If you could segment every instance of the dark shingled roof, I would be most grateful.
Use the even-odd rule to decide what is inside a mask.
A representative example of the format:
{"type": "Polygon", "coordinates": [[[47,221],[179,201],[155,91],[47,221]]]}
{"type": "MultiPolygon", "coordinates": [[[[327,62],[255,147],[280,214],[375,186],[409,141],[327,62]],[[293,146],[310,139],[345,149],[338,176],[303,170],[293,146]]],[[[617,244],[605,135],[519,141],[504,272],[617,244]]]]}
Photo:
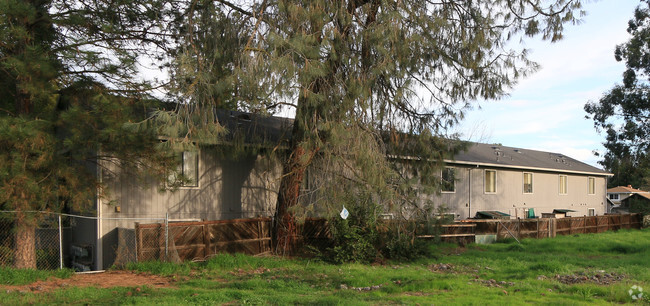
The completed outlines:
{"type": "Polygon", "coordinates": [[[293,124],[293,119],[287,118],[260,115],[251,113],[218,109],[217,116],[219,123],[225,127],[228,131],[225,137],[227,141],[232,141],[241,137],[244,143],[249,144],[269,145],[273,146],[283,144],[287,144],[291,137],[291,131],[293,124]]]}
{"type": "Polygon", "coordinates": [[[574,159],[563,154],[495,145],[479,143],[474,143],[469,146],[467,151],[457,154],[453,160],[447,161],[449,163],[476,165],[509,168],[533,169],[537,170],[572,173],[582,173],[596,175],[612,175],[605,171],[574,159]]]}
{"type": "MultiPolygon", "coordinates": [[[[508,168],[531,169],[546,171],[589,174],[594,175],[607,176],[611,174],[562,154],[481,143],[472,143],[467,150],[456,155],[454,159],[446,161],[451,164],[461,164],[508,168]]],[[[294,120],[290,118],[267,116],[243,112],[223,110],[217,110],[218,121],[229,131],[225,139],[231,141],[241,136],[244,143],[268,145],[288,144],[291,137],[291,132],[294,120]]]]}

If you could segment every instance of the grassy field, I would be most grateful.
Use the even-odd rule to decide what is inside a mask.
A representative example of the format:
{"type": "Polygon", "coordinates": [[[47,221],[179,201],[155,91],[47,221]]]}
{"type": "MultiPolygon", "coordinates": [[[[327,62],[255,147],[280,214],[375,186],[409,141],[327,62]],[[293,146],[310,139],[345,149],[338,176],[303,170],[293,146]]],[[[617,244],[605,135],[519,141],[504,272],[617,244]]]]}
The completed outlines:
{"type": "MultiPolygon", "coordinates": [[[[0,291],[0,304],[49,304],[53,303],[90,304],[234,304],[475,304],[598,304],[629,303],[648,304],[647,299],[634,300],[628,292],[634,286],[646,288],[650,294],[650,229],[646,229],[560,237],[541,240],[508,241],[489,245],[472,245],[462,249],[452,245],[435,246],[438,256],[414,262],[365,266],[356,264],[332,265],[313,260],[301,259],[290,260],[271,257],[219,255],[206,262],[177,265],[166,263],[142,263],[127,268],[137,273],[143,272],[166,276],[174,280],[171,287],[155,288],[148,286],[103,288],[69,286],[51,291],[37,293],[6,290],[0,291]]],[[[0,283],[5,284],[24,284],[47,277],[48,273],[0,270],[0,283]]],[[[54,272],[58,278],[70,277],[71,272],[54,272]]]]}

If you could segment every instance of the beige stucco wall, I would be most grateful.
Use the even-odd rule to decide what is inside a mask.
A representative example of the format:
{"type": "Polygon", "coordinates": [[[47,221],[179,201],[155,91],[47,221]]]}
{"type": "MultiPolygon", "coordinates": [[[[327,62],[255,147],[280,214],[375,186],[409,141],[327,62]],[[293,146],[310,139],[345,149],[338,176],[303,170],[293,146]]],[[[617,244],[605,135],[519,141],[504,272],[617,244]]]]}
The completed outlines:
{"type": "Polygon", "coordinates": [[[457,180],[454,193],[443,193],[433,198],[435,203],[446,205],[450,211],[462,219],[474,217],[477,211],[484,211],[495,210],[509,214],[513,217],[524,217],[524,209],[533,208],[536,215],[540,217],[542,213],[550,212],[554,209],[569,209],[577,211],[569,214],[569,216],[579,216],[588,215],[588,208],[594,208],[597,216],[605,214],[606,192],[606,178],[602,176],[593,176],[577,174],[566,174],[568,179],[568,192],[564,195],[559,194],[559,173],[516,170],[500,168],[455,167],[457,180]],[[484,193],[484,174],[486,169],[497,171],[497,193],[484,193]],[[523,191],[523,172],[533,173],[533,193],[527,195],[523,191]],[[595,194],[588,194],[588,177],[593,177],[595,181],[595,194]]]}

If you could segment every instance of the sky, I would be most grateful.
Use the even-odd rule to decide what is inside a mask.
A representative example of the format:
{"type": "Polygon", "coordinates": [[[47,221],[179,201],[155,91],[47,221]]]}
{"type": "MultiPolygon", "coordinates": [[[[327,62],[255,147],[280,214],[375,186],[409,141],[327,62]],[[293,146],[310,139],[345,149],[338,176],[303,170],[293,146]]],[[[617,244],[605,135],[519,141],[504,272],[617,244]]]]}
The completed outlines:
{"type": "Polygon", "coordinates": [[[542,66],[539,71],[522,80],[510,92],[509,96],[497,101],[479,101],[480,108],[476,107],[467,113],[465,118],[457,128],[465,139],[487,143],[499,143],[506,146],[561,153],[594,166],[601,168],[597,163],[600,158],[593,154],[594,149],[602,153],[605,136],[596,130],[591,119],[585,119],[584,104],[590,101],[598,101],[601,96],[615,85],[621,83],[625,64],[614,59],[614,50],[616,45],[626,42],[630,37],[626,30],[628,21],[633,17],[634,10],[639,4],[639,0],[600,0],[583,4],[587,14],[579,25],[565,27],[564,39],[555,43],[538,39],[527,39],[522,46],[530,50],[529,58],[542,66]]]}

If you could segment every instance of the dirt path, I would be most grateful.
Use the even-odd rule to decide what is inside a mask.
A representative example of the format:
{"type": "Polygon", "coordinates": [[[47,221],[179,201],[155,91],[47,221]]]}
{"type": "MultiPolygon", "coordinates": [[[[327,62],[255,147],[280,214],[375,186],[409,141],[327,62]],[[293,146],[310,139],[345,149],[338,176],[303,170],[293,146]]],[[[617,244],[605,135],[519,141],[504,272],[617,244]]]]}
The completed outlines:
{"type": "Polygon", "coordinates": [[[56,289],[72,286],[79,287],[93,287],[102,288],[125,287],[133,287],[146,286],[159,288],[172,287],[174,282],[171,278],[144,273],[137,273],[129,271],[109,271],[107,272],[76,274],[69,278],[63,279],[52,277],[43,281],[38,281],[31,284],[18,286],[4,285],[0,285],[1,292],[10,292],[14,291],[25,292],[49,292],[56,289]]]}

